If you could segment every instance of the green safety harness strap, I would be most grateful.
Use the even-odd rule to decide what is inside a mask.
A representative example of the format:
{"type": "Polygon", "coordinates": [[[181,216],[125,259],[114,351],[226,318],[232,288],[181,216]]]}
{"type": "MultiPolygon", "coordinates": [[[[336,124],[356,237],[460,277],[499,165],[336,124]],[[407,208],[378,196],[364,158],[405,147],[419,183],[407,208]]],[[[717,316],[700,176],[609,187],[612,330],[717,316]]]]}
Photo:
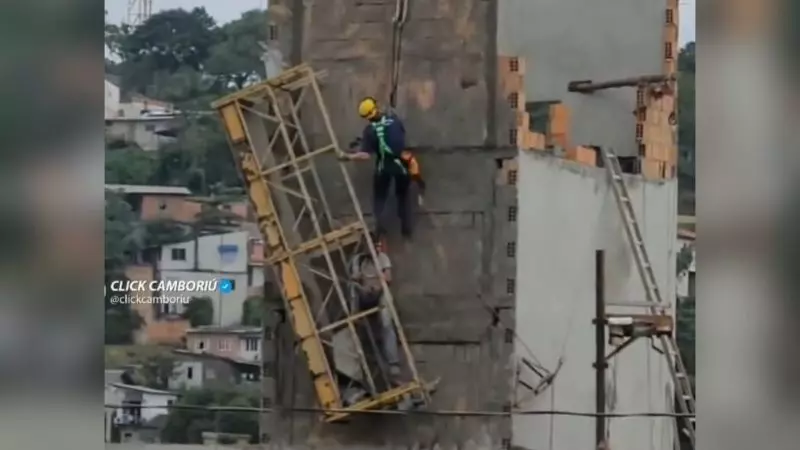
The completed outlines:
{"type": "Polygon", "coordinates": [[[376,133],[378,140],[379,151],[378,154],[378,163],[377,170],[382,172],[384,169],[384,162],[387,155],[392,158],[399,167],[404,175],[407,173],[406,169],[401,160],[392,150],[386,142],[385,131],[386,126],[391,123],[384,115],[379,122],[372,122],[372,126],[376,133]]]}

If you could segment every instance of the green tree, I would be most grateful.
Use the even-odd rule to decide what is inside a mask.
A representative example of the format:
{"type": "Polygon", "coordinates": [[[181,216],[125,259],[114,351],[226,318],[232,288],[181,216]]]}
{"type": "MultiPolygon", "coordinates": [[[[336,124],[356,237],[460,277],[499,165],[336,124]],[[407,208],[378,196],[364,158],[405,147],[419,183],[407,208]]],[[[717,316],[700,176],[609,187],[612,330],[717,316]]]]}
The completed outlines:
{"type": "Polygon", "coordinates": [[[694,214],[695,168],[695,77],[696,70],[695,55],[695,43],[691,42],[680,51],[678,61],[679,78],[678,108],[679,184],[679,211],[683,214],[694,214]]]}
{"type": "Polygon", "coordinates": [[[189,116],[179,132],[176,141],[161,148],[158,153],[158,161],[154,177],[158,184],[186,186],[195,193],[202,195],[209,195],[213,186],[220,185],[235,187],[242,185],[226,138],[216,117],[207,115],[189,116]]]}
{"type": "Polygon", "coordinates": [[[249,83],[263,79],[265,75],[264,65],[261,59],[262,50],[258,43],[266,41],[267,12],[262,10],[252,10],[244,13],[240,19],[225,24],[221,29],[222,36],[219,42],[212,48],[205,69],[220,80],[223,86],[236,89],[241,89],[249,83]]]}
{"type": "Polygon", "coordinates": [[[117,304],[113,304],[109,301],[110,297],[106,296],[105,301],[104,328],[104,343],[107,345],[128,345],[133,344],[134,332],[142,326],[143,321],[140,315],[128,305],[117,304]]]}
{"type": "Polygon", "coordinates": [[[138,362],[139,366],[137,371],[137,375],[144,385],[156,389],[168,389],[170,379],[175,375],[176,369],[176,359],[170,352],[166,351],[150,355],[138,362]]]}
{"type": "Polygon", "coordinates": [[[112,276],[118,276],[122,275],[121,271],[139,249],[136,240],[136,216],[131,207],[120,194],[106,190],[105,197],[105,265],[106,273],[112,276]]]}
{"type": "Polygon", "coordinates": [[[211,48],[218,42],[219,36],[218,30],[214,21],[204,8],[195,8],[190,11],[179,9],[165,10],[153,15],[144,23],[133,29],[122,27],[106,27],[106,43],[122,61],[123,88],[145,93],[153,87],[154,76],[161,73],[174,74],[184,66],[201,72],[204,61],[208,58],[211,48]]]}
{"type": "MultiPolygon", "coordinates": [[[[120,195],[107,191],[105,203],[105,285],[108,286],[112,280],[125,280],[124,268],[139,249],[136,238],[136,223],[135,216],[130,206],[120,195]]],[[[133,334],[142,324],[142,319],[128,304],[110,303],[111,292],[105,292],[105,344],[131,344],[133,340],[133,334]]]]}
{"type": "MultiPolygon", "coordinates": [[[[173,409],[170,413],[161,434],[162,442],[190,444],[202,443],[201,433],[205,431],[216,431],[228,433],[238,433],[251,434],[251,443],[256,443],[258,438],[258,413],[246,412],[221,412],[173,409]]],[[[191,389],[183,392],[177,403],[179,405],[210,406],[226,406],[257,407],[260,401],[257,390],[237,389],[191,389]]]]}
{"type": "Polygon", "coordinates": [[[159,161],[157,155],[153,153],[142,151],[140,148],[133,146],[106,152],[105,159],[105,177],[106,183],[113,184],[131,184],[135,185],[158,184],[155,176],[159,161]]]}
{"type": "Polygon", "coordinates": [[[679,276],[689,269],[694,259],[692,247],[688,245],[683,245],[676,256],[676,274],[679,276]]]}
{"type": "Polygon", "coordinates": [[[184,310],[183,317],[189,321],[191,326],[195,327],[213,324],[214,312],[213,302],[211,298],[203,296],[205,297],[193,297],[184,310]]]}
{"type": "Polygon", "coordinates": [[[241,324],[245,326],[260,326],[263,306],[263,296],[252,296],[247,298],[243,304],[242,313],[241,324]]]}

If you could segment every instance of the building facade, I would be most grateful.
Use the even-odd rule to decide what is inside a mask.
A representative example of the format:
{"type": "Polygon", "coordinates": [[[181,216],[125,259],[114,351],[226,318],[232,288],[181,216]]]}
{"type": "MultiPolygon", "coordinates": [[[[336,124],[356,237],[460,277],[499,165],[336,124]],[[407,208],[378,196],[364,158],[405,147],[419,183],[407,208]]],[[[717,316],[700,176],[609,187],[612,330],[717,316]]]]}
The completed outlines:
{"type": "Polygon", "coordinates": [[[189,351],[198,352],[203,352],[239,361],[252,362],[260,360],[261,346],[261,327],[232,326],[224,327],[208,326],[193,328],[187,331],[186,347],[189,351]]]}
{"type": "Polygon", "coordinates": [[[106,135],[109,139],[130,143],[134,143],[144,151],[155,151],[167,144],[175,142],[177,131],[181,123],[181,118],[174,115],[156,115],[154,116],[124,117],[107,117],[105,121],[106,125],[105,129],[106,135]]]}
{"type": "MultiPolygon", "coordinates": [[[[158,268],[160,279],[166,281],[216,281],[228,280],[231,288],[229,292],[223,292],[219,289],[205,293],[182,291],[171,291],[164,294],[188,297],[193,296],[201,296],[210,298],[214,308],[214,324],[218,326],[238,325],[242,318],[244,303],[263,282],[263,275],[260,270],[253,271],[251,267],[249,246],[250,236],[247,230],[224,234],[204,236],[197,239],[163,246],[160,250],[158,268]]],[[[176,304],[163,305],[164,314],[182,314],[184,305],[176,304]]]]}

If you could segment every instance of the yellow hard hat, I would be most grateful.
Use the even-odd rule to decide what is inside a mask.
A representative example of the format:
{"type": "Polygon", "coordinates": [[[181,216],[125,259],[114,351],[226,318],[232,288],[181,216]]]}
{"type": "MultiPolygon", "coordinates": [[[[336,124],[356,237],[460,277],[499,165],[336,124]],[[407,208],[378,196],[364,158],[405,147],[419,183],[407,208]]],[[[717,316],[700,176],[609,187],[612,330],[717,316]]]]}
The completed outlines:
{"type": "Polygon", "coordinates": [[[359,114],[361,117],[370,120],[378,115],[378,107],[377,102],[374,98],[370,97],[365,97],[360,103],[358,109],[359,114]]]}

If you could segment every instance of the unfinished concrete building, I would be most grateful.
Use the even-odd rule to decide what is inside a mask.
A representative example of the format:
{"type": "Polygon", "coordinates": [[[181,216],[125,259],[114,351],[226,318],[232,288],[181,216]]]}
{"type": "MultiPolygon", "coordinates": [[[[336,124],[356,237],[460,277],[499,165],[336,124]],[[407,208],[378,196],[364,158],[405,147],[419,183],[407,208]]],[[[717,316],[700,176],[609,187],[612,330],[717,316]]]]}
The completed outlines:
{"type": "MultiPolygon", "coordinates": [[[[264,414],[263,439],[292,448],[578,449],[597,446],[594,417],[503,414],[519,410],[557,410],[587,412],[595,411],[595,250],[606,251],[605,296],[618,302],[640,300],[645,296],[621,223],[597,147],[614,147],[625,169],[628,188],[661,290],[667,299],[674,298],[677,184],[675,180],[674,87],[667,76],[675,71],[678,5],[676,0],[622,0],[592,4],[579,0],[522,1],[474,0],[399,1],[377,0],[274,0],[270,2],[270,37],[293,66],[303,63],[322,73],[321,94],[340,145],[359,135],[364,124],[355,112],[359,99],[370,95],[387,102],[393,92],[393,17],[407,4],[400,40],[395,110],[404,118],[413,150],[418,154],[429,185],[424,208],[417,211],[414,244],[404,246],[391,235],[388,248],[394,265],[393,297],[411,353],[422,379],[441,379],[427,410],[485,412],[477,415],[355,415],[345,424],[324,424],[317,415],[292,410],[318,407],[307,363],[288,343],[279,353],[265,353],[265,404],[285,408],[278,414],[264,414]],[[664,76],[665,83],[622,82],[620,89],[570,92],[569,81],[597,82],[644,76],[664,76]]],[[[672,412],[672,385],[667,362],[643,339],[616,356],[608,370],[605,411],[618,412],[672,412]]],[[[605,420],[606,438],[614,450],[672,449],[677,438],[673,419],[642,417],[605,420]]],[[[341,163],[331,157],[317,169],[333,216],[347,224],[348,188],[336,179],[341,163]]],[[[364,213],[370,215],[371,164],[347,166],[364,213]]],[[[310,113],[302,117],[305,136],[311,141],[326,139],[328,124],[310,113]]]]}

